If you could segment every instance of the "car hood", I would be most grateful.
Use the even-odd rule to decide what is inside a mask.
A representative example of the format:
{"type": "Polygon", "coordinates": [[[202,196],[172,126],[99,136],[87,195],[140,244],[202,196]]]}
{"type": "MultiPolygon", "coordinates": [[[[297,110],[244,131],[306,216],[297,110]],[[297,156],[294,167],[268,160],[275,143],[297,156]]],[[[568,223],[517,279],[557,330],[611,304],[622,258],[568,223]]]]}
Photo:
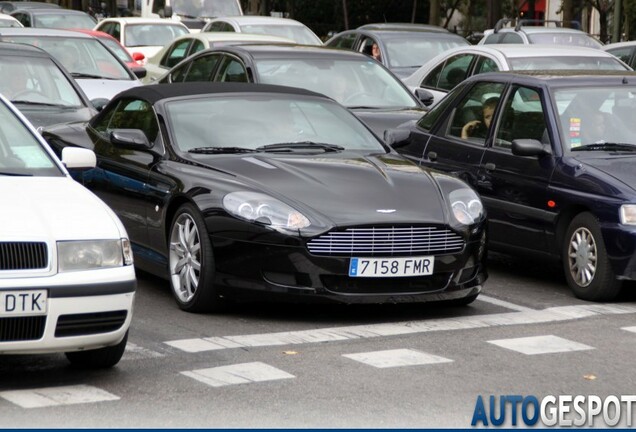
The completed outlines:
{"type": "Polygon", "coordinates": [[[590,169],[594,169],[600,171],[609,176],[623,183],[634,190],[636,190],[636,172],[633,167],[636,163],[636,155],[593,155],[583,155],[576,157],[576,160],[585,165],[590,169]]]}
{"type": "Polygon", "coordinates": [[[4,206],[0,214],[0,237],[4,240],[12,239],[19,240],[32,239],[51,240],[116,239],[122,236],[114,215],[102,201],[78,183],[67,177],[16,177],[2,176],[0,180],[0,194],[4,203],[12,203],[4,206]]]}
{"type": "Polygon", "coordinates": [[[395,154],[365,155],[349,152],[335,155],[327,154],[321,156],[255,155],[210,158],[208,165],[237,176],[247,185],[275,196],[300,210],[318,214],[335,225],[395,223],[447,223],[445,207],[436,182],[426,171],[395,154]]]}
{"type": "Polygon", "coordinates": [[[142,85],[140,81],[136,79],[126,80],[91,79],[82,78],[74,78],[91,101],[99,98],[112,99],[117,94],[130,88],[142,85]]]}
{"type": "Polygon", "coordinates": [[[379,137],[383,137],[385,130],[396,128],[405,123],[420,119],[426,112],[424,109],[397,109],[393,110],[387,109],[350,109],[352,113],[358,117],[362,121],[379,137]]]}
{"type": "Polygon", "coordinates": [[[65,108],[31,105],[27,105],[16,103],[15,105],[20,111],[36,128],[48,126],[56,124],[78,121],[87,121],[95,115],[96,111],[87,107],[77,108],[65,108]]]}

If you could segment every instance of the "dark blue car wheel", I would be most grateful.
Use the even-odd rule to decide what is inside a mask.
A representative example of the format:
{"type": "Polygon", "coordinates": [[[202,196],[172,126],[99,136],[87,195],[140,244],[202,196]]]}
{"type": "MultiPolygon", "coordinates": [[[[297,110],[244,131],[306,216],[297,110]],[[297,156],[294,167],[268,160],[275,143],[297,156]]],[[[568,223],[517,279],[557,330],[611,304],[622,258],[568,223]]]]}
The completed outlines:
{"type": "Polygon", "coordinates": [[[597,219],[591,213],[585,212],[576,216],[571,222],[567,230],[563,251],[563,262],[566,279],[571,289],[578,298],[591,301],[611,301],[620,293],[621,283],[616,278],[609,261],[597,219]]]}

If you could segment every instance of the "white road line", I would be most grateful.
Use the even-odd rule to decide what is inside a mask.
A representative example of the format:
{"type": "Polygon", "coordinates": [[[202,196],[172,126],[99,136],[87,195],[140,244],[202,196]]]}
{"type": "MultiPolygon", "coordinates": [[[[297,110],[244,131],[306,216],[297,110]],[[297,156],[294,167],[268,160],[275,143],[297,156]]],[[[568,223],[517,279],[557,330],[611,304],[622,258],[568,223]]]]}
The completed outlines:
{"type": "Polygon", "coordinates": [[[295,378],[295,376],[274,367],[261,362],[254,362],[218,367],[180,372],[184,375],[204,383],[213,387],[219,387],[223,386],[275,380],[295,378]]]}
{"type": "Polygon", "coordinates": [[[132,343],[128,342],[126,346],[124,354],[121,360],[138,360],[143,359],[163,357],[164,354],[159,353],[132,343]]]}
{"type": "Polygon", "coordinates": [[[585,304],[573,306],[554,307],[541,310],[533,310],[494,314],[381,324],[329,328],[299,331],[230,336],[167,341],[166,344],[187,352],[196,352],[244,347],[259,347],[319,343],[357,339],[366,339],[384,336],[392,336],[433,332],[530,324],[540,324],[580,319],[603,315],[628,314],[636,313],[636,304],[585,304]]]}
{"type": "Polygon", "coordinates": [[[530,308],[519,305],[495,298],[481,294],[480,293],[478,300],[499,306],[506,307],[505,308],[522,312],[536,310],[530,308]]]}
{"type": "Polygon", "coordinates": [[[419,351],[410,349],[397,349],[393,350],[388,350],[362,353],[348,354],[342,356],[378,368],[385,368],[407,366],[423,365],[452,362],[453,360],[419,351]]]}
{"type": "Polygon", "coordinates": [[[626,327],[620,328],[623,330],[631,332],[636,333],[636,326],[631,326],[633,327],[626,327]]]}
{"type": "Polygon", "coordinates": [[[522,354],[531,355],[568,352],[594,349],[593,347],[556,336],[552,335],[538,336],[495,340],[487,341],[490,343],[504,348],[522,353],[522,354]]]}
{"type": "Polygon", "coordinates": [[[77,385],[73,386],[66,386],[42,388],[37,389],[5,391],[0,392],[0,397],[24,408],[37,408],[53,406],[100,402],[107,401],[119,400],[119,397],[98,388],[86,385],[77,385]]]}

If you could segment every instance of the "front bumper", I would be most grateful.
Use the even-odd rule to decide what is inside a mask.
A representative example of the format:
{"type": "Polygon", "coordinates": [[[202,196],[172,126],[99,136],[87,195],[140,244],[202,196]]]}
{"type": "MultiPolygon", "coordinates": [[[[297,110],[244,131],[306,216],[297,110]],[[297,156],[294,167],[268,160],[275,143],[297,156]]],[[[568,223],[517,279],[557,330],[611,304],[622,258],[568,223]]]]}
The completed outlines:
{"type": "Polygon", "coordinates": [[[360,278],[348,276],[350,257],[317,256],[311,254],[305,247],[295,245],[289,246],[251,242],[211,236],[215,259],[215,282],[222,295],[239,300],[249,298],[258,293],[260,299],[265,294],[271,297],[285,297],[290,300],[305,301],[319,300],[346,303],[397,303],[454,300],[479,294],[488,275],[482,260],[485,252],[484,239],[467,242],[462,252],[435,256],[434,272],[431,276],[360,278]]]}
{"type": "Polygon", "coordinates": [[[131,323],[136,286],[135,272],[132,266],[118,268],[60,274],[49,277],[28,277],[0,278],[0,291],[14,291],[47,290],[46,315],[18,316],[9,315],[0,317],[0,354],[37,354],[96,349],[117,344],[122,340],[131,323]]]}
{"type": "Polygon", "coordinates": [[[629,226],[618,224],[602,223],[601,230],[603,237],[607,254],[616,277],[621,280],[636,280],[636,226],[629,226]]]}

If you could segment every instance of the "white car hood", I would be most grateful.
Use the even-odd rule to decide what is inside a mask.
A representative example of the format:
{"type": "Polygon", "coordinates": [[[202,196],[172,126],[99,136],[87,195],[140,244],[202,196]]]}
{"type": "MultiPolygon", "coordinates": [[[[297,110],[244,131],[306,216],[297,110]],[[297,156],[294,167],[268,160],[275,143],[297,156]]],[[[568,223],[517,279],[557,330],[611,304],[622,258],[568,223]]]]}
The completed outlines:
{"type": "Polygon", "coordinates": [[[16,177],[2,176],[0,180],[0,199],[2,203],[0,214],[0,238],[4,241],[18,241],[37,240],[44,241],[94,239],[117,239],[125,235],[121,225],[112,211],[97,197],[78,183],[68,177],[16,177]]]}
{"type": "Polygon", "coordinates": [[[104,98],[109,100],[119,93],[130,88],[142,85],[142,83],[138,80],[114,80],[96,79],[74,78],[91,101],[98,98],[104,98]]]}

